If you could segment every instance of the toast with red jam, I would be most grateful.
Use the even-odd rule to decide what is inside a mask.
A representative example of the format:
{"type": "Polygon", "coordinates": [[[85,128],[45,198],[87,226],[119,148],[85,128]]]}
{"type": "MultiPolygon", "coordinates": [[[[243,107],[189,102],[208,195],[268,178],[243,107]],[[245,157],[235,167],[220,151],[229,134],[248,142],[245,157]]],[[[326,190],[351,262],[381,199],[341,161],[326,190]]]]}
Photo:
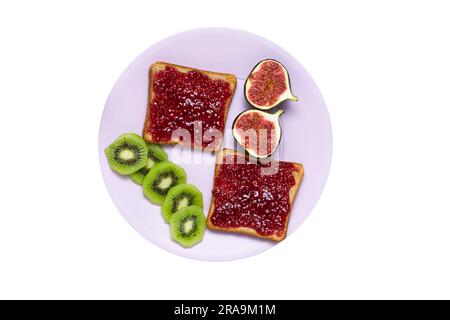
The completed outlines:
{"type": "Polygon", "coordinates": [[[222,142],[225,124],[228,112],[237,83],[236,77],[230,74],[207,71],[163,62],[156,62],[150,66],[149,75],[149,90],[147,112],[143,135],[146,141],[159,144],[177,144],[215,151],[219,150],[222,142]]]}
{"type": "Polygon", "coordinates": [[[207,219],[207,226],[211,229],[220,231],[241,233],[278,242],[285,239],[290,216],[296,195],[302,181],[304,173],[303,164],[281,161],[273,161],[267,164],[263,164],[252,159],[245,155],[229,149],[223,149],[217,156],[215,171],[214,184],[212,192],[212,198],[207,219]]]}

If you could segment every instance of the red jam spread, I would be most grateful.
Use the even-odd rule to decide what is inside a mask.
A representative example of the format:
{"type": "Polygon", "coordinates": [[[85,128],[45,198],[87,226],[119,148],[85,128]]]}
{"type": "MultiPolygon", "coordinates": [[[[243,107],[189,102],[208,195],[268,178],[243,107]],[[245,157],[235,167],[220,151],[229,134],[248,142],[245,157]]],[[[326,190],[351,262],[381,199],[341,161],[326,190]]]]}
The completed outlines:
{"type": "Polygon", "coordinates": [[[251,102],[257,105],[263,106],[266,105],[273,105],[278,100],[279,96],[287,90],[286,78],[282,66],[278,63],[274,61],[264,61],[256,72],[251,75],[251,86],[248,92],[248,96],[251,102]]]}
{"type": "Polygon", "coordinates": [[[175,130],[184,129],[188,131],[191,139],[190,144],[205,147],[209,145],[221,143],[216,141],[214,136],[205,132],[211,130],[217,130],[223,133],[225,123],[226,103],[232,93],[229,83],[221,79],[212,80],[207,75],[197,71],[181,72],[170,66],[166,66],[164,70],[156,71],[152,80],[154,96],[150,104],[149,126],[147,130],[156,142],[167,142],[172,140],[172,134],[175,130]]]}
{"type": "Polygon", "coordinates": [[[240,134],[243,134],[245,139],[244,143],[246,150],[250,149],[256,151],[258,155],[266,155],[271,154],[272,150],[276,143],[275,126],[273,122],[266,119],[258,112],[251,112],[244,114],[237,120],[236,124],[236,128],[242,130],[240,134]]]}
{"type": "Polygon", "coordinates": [[[261,168],[265,165],[258,163],[250,162],[242,155],[226,155],[215,179],[215,186],[212,192],[214,197],[215,209],[210,219],[215,226],[226,228],[246,227],[254,229],[257,233],[263,236],[276,235],[282,235],[285,228],[290,210],[289,191],[296,184],[292,173],[298,169],[291,163],[285,162],[278,162],[278,169],[273,175],[261,175],[261,168]]]}

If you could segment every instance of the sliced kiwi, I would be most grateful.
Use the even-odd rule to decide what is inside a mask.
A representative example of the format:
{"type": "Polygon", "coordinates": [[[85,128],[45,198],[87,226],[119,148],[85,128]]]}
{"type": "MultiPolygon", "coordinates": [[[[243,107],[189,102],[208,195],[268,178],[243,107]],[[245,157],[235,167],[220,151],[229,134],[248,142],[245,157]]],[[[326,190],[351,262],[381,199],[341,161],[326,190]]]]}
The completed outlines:
{"type": "Polygon", "coordinates": [[[117,172],[124,175],[128,175],[144,167],[147,162],[148,152],[148,148],[146,143],[139,135],[132,133],[124,134],[119,137],[105,149],[105,153],[111,168],[117,172]]]}
{"type": "Polygon", "coordinates": [[[201,241],[203,237],[204,232],[206,225],[206,220],[202,209],[196,206],[189,206],[183,208],[179,210],[171,216],[170,221],[171,233],[172,239],[180,244],[185,247],[191,247],[201,241]]]}
{"type": "Polygon", "coordinates": [[[194,186],[190,184],[180,184],[170,189],[162,205],[162,212],[165,222],[169,223],[171,217],[174,213],[183,208],[189,206],[194,205],[198,207],[203,208],[203,197],[201,192],[194,186]]]}
{"type": "Polygon", "coordinates": [[[146,165],[144,167],[133,173],[130,176],[133,181],[138,184],[142,184],[143,180],[150,170],[155,164],[168,159],[168,155],[159,145],[155,144],[147,143],[148,151],[148,156],[146,165]]]}
{"type": "Polygon", "coordinates": [[[162,204],[170,188],[175,186],[179,184],[185,183],[186,179],[186,174],[184,169],[168,161],[163,161],[154,165],[153,167],[143,180],[143,190],[146,197],[152,202],[156,204],[162,204]]]}

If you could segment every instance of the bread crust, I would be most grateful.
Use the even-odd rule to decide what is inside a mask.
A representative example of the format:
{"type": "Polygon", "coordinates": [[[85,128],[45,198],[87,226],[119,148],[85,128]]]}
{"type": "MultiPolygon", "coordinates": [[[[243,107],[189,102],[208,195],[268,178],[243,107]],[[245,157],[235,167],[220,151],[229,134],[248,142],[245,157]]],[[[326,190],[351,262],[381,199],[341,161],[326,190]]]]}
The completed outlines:
{"type": "MultiPolygon", "coordinates": [[[[291,162],[297,170],[293,172],[293,174],[296,184],[289,190],[290,209],[288,214],[286,218],[286,222],[283,230],[280,235],[274,234],[266,236],[260,234],[255,230],[248,227],[226,228],[221,227],[217,226],[212,223],[211,218],[215,210],[214,196],[212,196],[208,213],[207,220],[207,224],[208,228],[213,230],[226,232],[239,233],[248,235],[264,239],[273,240],[271,241],[280,242],[286,238],[287,230],[291,213],[295,198],[302,181],[304,174],[304,168],[302,164],[298,163],[291,162]]],[[[234,150],[228,149],[224,149],[217,153],[213,187],[213,191],[216,185],[215,181],[222,162],[224,156],[232,154],[243,156],[245,155],[234,150]]]]}
{"type": "MultiPolygon", "coordinates": [[[[226,123],[229,109],[237,84],[237,78],[232,74],[214,72],[193,68],[178,65],[165,62],[157,61],[150,66],[149,73],[149,86],[146,117],[143,132],[143,138],[148,142],[158,144],[177,144],[191,147],[192,143],[182,142],[177,140],[161,141],[155,141],[148,129],[150,125],[151,103],[154,97],[153,82],[152,80],[154,76],[155,72],[165,69],[166,66],[170,66],[181,72],[197,71],[207,75],[211,79],[218,79],[223,80],[230,84],[231,94],[226,102],[225,111],[223,122],[226,123]]],[[[223,138],[218,146],[214,147],[207,147],[203,148],[203,146],[193,145],[194,148],[210,151],[218,151],[221,147],[223,138]]]]}

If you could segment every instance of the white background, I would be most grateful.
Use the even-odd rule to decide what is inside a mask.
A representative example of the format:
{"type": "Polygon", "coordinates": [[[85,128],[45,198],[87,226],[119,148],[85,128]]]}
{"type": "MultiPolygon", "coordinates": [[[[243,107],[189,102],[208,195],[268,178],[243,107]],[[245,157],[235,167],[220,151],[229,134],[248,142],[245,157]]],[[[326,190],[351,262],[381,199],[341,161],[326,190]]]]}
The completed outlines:
{"type": "Polygon", "coordinates": [[[0,131],[2,139],[0,150],[0,298],[255,298],[450,298],[450,12],[447,1],[232,1],[142,1],[2,1],[0,5],[0,131]],[[316,80],[327,102],[333,126],[334,148],[332,168],[327,186],[315,210],[294,235],[273,249],[254,257],[227,263],[205,263],[177,257],[149,244],[129,226],[114,207],[104,187],[99,168],[97,150],[98,127],[104,103],[114,82],[129,62],[150,45],[172,34],[194,28],[211,26],[239,28],[259,34],[277,43],[296,56],[316,80]]]}

